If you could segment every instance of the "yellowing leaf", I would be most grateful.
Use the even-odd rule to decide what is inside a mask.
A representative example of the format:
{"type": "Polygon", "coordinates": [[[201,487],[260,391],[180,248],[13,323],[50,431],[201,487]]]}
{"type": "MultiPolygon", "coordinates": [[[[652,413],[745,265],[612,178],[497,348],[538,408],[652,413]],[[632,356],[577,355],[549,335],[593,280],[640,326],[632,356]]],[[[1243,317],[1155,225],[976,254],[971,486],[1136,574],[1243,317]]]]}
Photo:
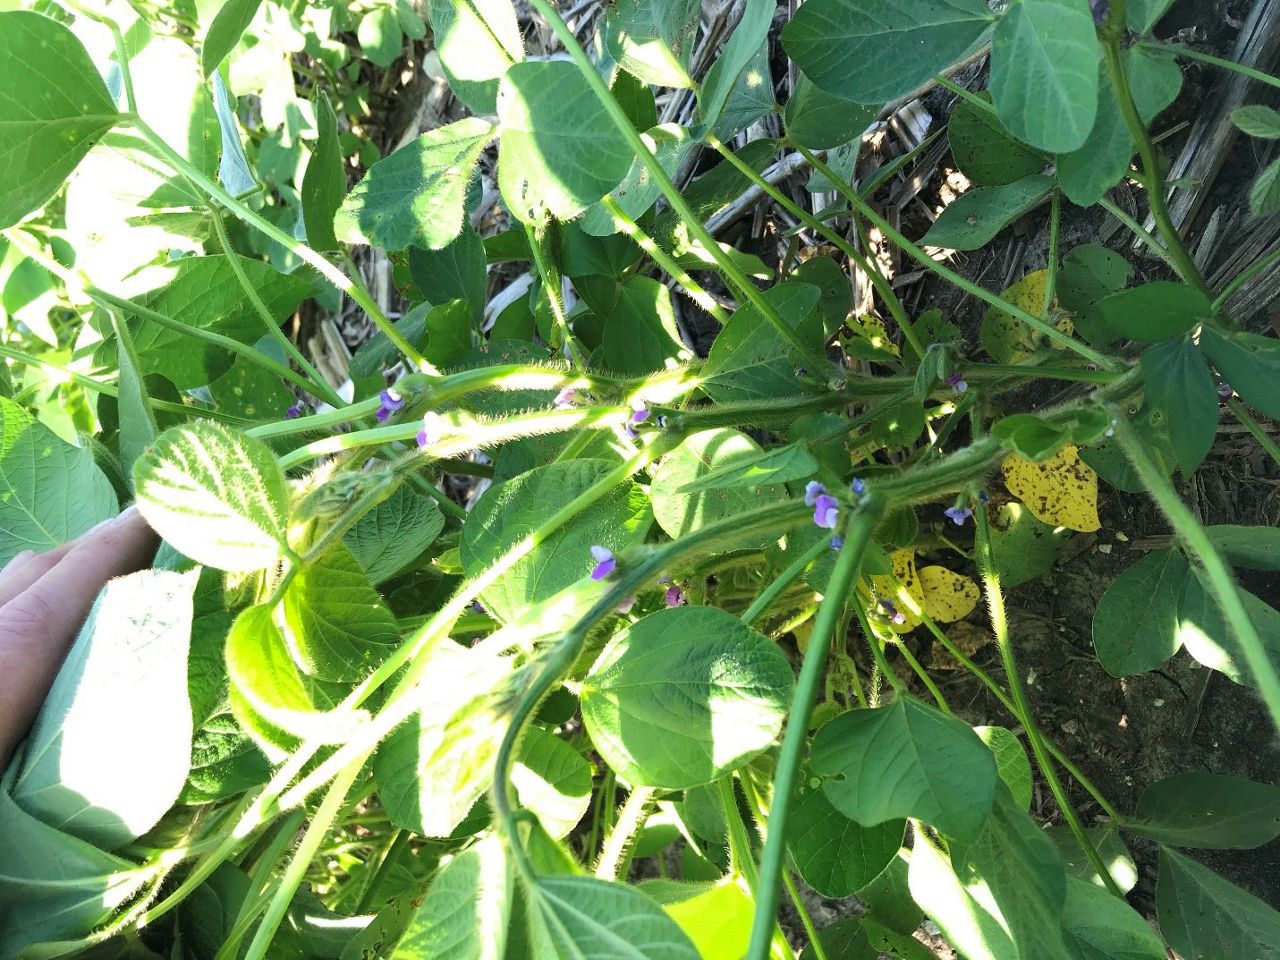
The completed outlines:
{"type": "Polygon", "coordinates": [[[962,619],[973,610],[979,598],[979,586],[970,578],[940,566],[932,565],[919,569],[920,586],[924,597],[923,610],[935,621],[949,623],[962,619]]]}
{"type": "Polygon", "coordinates": [[[1076,445],[1067,444],[1053,456],[1043,461],[1031,462],[1012,454],[1002,463],[1002,471],[1008,490],[1021,500],[1035,517],[1047,523],[1082,532],[1098,531],[1100,525],[1097,513],[1097,473],[1079,458],[1076,445]]]}
{"type": "Polygon", "coordinates": [[[689,899],[664,905],[664,909],[682,928],[694,943],[703,960],[738,960],[748,949],[754,905],[750,896],[734,877],[728,877],[712,888],[689,899]]]}
{"type": "MultiPolygon", "coordinates": [[[[999,363],[1016,363],[1030,355],[1041,343],[1043,337],[1016,317],[1000,308],[992,306],[985,312],[979,335],[983,346],[999,363]]],[[[1002,299],[1036,316],[1042,315],[1049,271],[1041,269],[1027,274],[1001,293],[1002,299]]],[[[1069,335],[1074,329],[1071,316],[1063,314],[1055,322],[1056,328],[1069,335]]],[[[1051,306],[1051,314],[1056,305],[1056,301],[1051,306]]],[[[1061,345],[1054,343],[1055,347],[1061,349],[1061,345]]]]}
{"type": "MultiPolygon", "coordinates": [[[[895,550],[890,555],[893,574],[901,585],[902,589],[918,608],[924,608],[924,597],[921,591],[919,577],[916,568],[913,548],[908,547],[895,550]]],[[[912,610],[910,605],[900,600],[898,592],[890,577],[873,575],[870,579],[878,597],[892,601],[905,618],[905,622],[901,624],[889,624],[896,633],[906,633],[920,625],[921,620],[912,610]]]]}

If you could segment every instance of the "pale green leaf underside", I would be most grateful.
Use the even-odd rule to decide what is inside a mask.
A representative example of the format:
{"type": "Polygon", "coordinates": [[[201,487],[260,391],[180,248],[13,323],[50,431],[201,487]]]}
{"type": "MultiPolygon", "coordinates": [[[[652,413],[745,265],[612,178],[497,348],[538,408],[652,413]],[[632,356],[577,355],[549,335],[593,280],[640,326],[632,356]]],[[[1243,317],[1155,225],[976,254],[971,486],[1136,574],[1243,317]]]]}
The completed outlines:
{"type": "Polygon", "coordinates": [[[582,876],[538,877],[528,893],[538,956],[542,960],[700,960],[699,953],[679,926],[657,904],[633,887],[582,876]]]}
{"type": "Polygon", "coordinates": [[[69,445],[11,401],[0,396],[0,567],[23,550],[43,551],[74,538],[117,512],[118,504],[110,482],[94,462],[91,451],[69,445]]]}
{"type": "Polygon", "coordinates": [[[1203,957],[1218,960],[1254,960],[1275,955],[1280,939],[1280,912],[1188,857],[1162,846],[1156,892],[1156,911],[1162,935],[1182,957],[1203,957]]]}

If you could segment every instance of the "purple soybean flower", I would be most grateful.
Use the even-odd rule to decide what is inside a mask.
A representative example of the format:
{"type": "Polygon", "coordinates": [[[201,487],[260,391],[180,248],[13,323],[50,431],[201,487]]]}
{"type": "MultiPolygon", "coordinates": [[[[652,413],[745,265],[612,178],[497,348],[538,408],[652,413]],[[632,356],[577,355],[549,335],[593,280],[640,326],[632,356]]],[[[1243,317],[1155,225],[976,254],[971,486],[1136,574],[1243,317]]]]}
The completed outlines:
{"type": "Polygon", "coordinates": [[[1233,396],[1234,391],[1230,384],[1222,381],[1217,388],[1217,394],[1220,400],[1227,401],[1233,396]]]}
{"type": "Polygon", "coordinates": [[[844,546],[845,538],[840,536],[834,536],[829,539],[829,546],[834,550],[839,550],[844,546]]]}
{"type": "Polygon", "coordinates": [[[963,394],[968,388],[968,384],[964,381],[962,372],[956,372],[945,378],[948,384],[956,394],[963,394]]]}
{"type": "Polygon", "coordinates": [[[289,419],[296,419],[300,417],[302,412],[300,403],[295,403],[288,408],[286,412],[286,417],[289,419]]]}
{"type": "Polygon", "coordinates": [[[814,500],[814,522],[819,528],[832,529],[836,528],[839,503],[835,498],[823,493],[814,500]]]}
{"type": "Polygon", "coordinates": [[[905,614],[898,610],[892,601],[888,599],[881,599],[879,603],[892,623],[901,625],[906,623],[905,614]]]}
{"type": "Polygon", "coordinates": [[[603,580],[616,568],[617,563],[613,553],[604,546],[594,545],[589,549],[596,563],[591,572],[591,579],[596,581],[603,580]]]}
{"type": "Polygon", "coordinates": [[[635,426],[647,420],[650,415],[650,411],[642,406],[637,406],[625,426],[625,433],[634,441],[638,436],[635,426]]]}
{"type": "Polygon", "coordinates": [[[1096,26],[1100,27],[1106,19],[1110,10],[1110,0],[1089,0],[1090,6],[1094,21],[1096,26]]]}
{"type": "Polygon", "coordinates": [[[620,614],[628,614],[636,602],[636,597],[632,596],[625,599],[616,607],[616,612],[620,614]]]}
{"type": "Polygon", "coordinates": [[[687,599],[679,585],[673,583],[666,589],[664,597],[665,601],[667,607],[675,607],[687,604],[687,599]]]}
{"type": "Polygon", "coordinates": [[[420,449],[426,449],[438,443],[441,437],[440,417],[433,411],[429,411],[423,415],[422,428],[417,435],[417,443],[420,449]]]}
{"type": "Polygon", "coordinates": [[[817,480],[807,482],[805,489],[804,498],[805,505],[811,507],[815,505],[818,497],[826,494],[826,486],[817,480]]]}
{"type": "Polygon", "coordinates": [[[554,399],[553,404],[554,408],[561,410],[571,409],[578,403],[582,402],[582,397],[573,387],[565,387],[559,391],[554,399]]]}
{"type": "Polygon", "coordinates": [[[856,477],[851,480],[850,486],[852,493],[856,496],[861,497],[866,493],[867,487],[866,481],[862,478],[856,477]]]}
{"type": "Polygon", "coordinates": [[[977,494],[978,500],[983,504],[987,504],[990,500],[988,493],[984,490],[979,490],[977,494]]]}
{"type": "Polygon", "coordinates": [[[973,512],[971,508],[967,507],[961,507],[957,505],[948,508],[944,511],[945,515],[957,525],[962,526],[967,518],[972,516],[973,512]]]}
{"type": "Polygon", "coordinates": [[[388,388],[381,391],[380,396],[381,404],[376,413],[376,418],[379,423],[387,422],[392,413],[405,407],[405,402],[401,396],[393,390],[388,388]]]}

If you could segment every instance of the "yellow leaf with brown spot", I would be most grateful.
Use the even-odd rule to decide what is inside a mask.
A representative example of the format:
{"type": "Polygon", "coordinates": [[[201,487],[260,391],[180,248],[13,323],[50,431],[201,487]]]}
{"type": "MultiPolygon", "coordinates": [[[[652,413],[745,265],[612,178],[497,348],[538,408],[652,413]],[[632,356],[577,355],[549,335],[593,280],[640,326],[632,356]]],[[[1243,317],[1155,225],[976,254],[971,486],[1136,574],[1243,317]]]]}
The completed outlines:
{"type": "MultiPolygon", "coordinates": [[[[890,554],[891,568],[903,590],[919,608],[925,608],[925,599],[920,587],[920,580],[915,563],[915,553],[913,548],[908,547],[895,550],[890,554]]],[[[913,613],[909,605],[901,601],[891,579],[885,576],[873,575],[870,579],[877,595],[892,601],[905,618],[905,622],[901,624],[890,624],[891,629],[898,633],[907,633],[922,622],[918,616],[913,613]]]]}
{"type": "Polygon", "coordinates": [[[972,579],[940,566],[932,565],[918,569],[918,573],[924,600],[923,609],[936,622],[951,623],[962,619],[970,613],[976,605],[980,594],[978,586],[972,579]]]}
{"type": "Polygon", "coordinates": [[[1001,468],[1008,491],[1021,500],[1035,517],[1047,523],[1081,532],[1097,531],[1100,526],[1097,511],[1097,473],[1079,458],[1076,445],[1067,444],[1052,457],[1038,462],[1027,461],[1016,455],[1010,455],[1004,461],[1001,468]]]}
{"type": "MultiPolygon", "coordinates": [[[[985,312],[980,330],[980,337],[983,347],[1000,363],[1015,363],[1024,359],[1042,344],[1045,338],[1018,318],[999,307],[992,306],[985,312]]],[[[1044,301],[1048,285],[1048,270],[1042,269],[1027,274],[1001,293],[1001,299],[1035,316],[1041,316],[1044,309],[1044,301]]],[[[1070,315],[1062,314],[1054,321],[1054,326],[1063,333],[1070,334],[1075,330],[1070,315]]],[[[1050,317],[1055,313],[1056,301],[1050,305],[1050,317]]],[[[1061,349],[1061,345],[1050,341],[1052,346],[1061,349]]]]}

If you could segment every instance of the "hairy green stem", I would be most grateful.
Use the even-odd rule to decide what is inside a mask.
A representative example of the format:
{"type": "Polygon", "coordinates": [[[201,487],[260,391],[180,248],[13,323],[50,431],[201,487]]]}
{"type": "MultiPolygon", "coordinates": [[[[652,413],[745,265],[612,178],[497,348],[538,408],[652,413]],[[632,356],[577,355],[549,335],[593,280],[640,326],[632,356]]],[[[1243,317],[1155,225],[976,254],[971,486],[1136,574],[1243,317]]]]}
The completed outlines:
{"type": "Polygon", "coordinates": [[[1115,882],[1097,850],[1086,834],[1073,807],[1068,799],[1048,754],[1028,702],[1018,669],[1007,622],[999,576],[994,564],[986,503],[978,501],[976,510],[978,563],[985,589],[991,621],[1016,713],[1026,732],[1029,745],[1044,778],[1075,839],[1110,892],[1120,898],[1124,894],[1115,882]]]}
{"type": "Polygon", "coordinates": [[[735,290],[738,296],[748,301],[789,345],[803,356],[818,370],[826,369],[827,363],[822,354],[803,341],[794,330],[763,297],[757,288],[721,248],[645,144],[629,118],[615,99],[578,41],[549,0],[531,0],[531,5],[547,22],[575,63],[581,75],[597,97],[615,125],[676,214],[685,224],[691,236],[701,244],[715,261],[724,278],[735,290]]]}
{"type": "Polygon", "coordinates": [[[1165,245],[1157,238],[1147,230],[1135,219],[1108,197],[1104,196],[1098,200],[1098,205],[1131,231],[1137,237],[1160,259],[1177,273],[1175,260],[1165,245]]]}
{"type": "Polygon", "coordinates": [[[1172,44],[1158,43],[1144,40],[1137,43],[1137,47],[1162,54],[1172,52],[1178,55],[1203,62],[1238,73],[1270,86],[1280,88],[1280,79],[1258,70],[1239,63],[1214,56],[1180,44],[1172,44]]]}
{"type": "Polygon", "coordinates": [[[973,296],[1012,315],[1051,340],[1104,369],[1114,369],[1117,365],[1115,360],[1094,350],[1086,344],[1064,333],[1034,314],[993,294],[936,261],[917,244],[911,241],[881,216],[857,192],[843,184],[827,165],[804,147],[796,146],[817,170],[830,178],[849,202],[889,240],[926,268],[973,296]]]}
{"type": "Polygon", "coordinates": [[[232,246],[220,213],[214,209],[211,215],[218,241],[237,280],[270,335],[293,362],[297,364],[312,382],[311,393],[335,407],[341,407],[345,403],[317,370],[296,347],[283,332],[255,287],[250,282],[232,246]]]}
{"type": "Polygon", "coordinates": [[[760,592],[740,618],[744,624],[751,625],[768,610],[769,606],[798,578],[809,565],[830,548],[828,541],[820,538],[806,551],[797,556],[764,590],[760,592]]]}
{"type": "Polygon", "coordinates": [[[793,793],[808,735],[809,723],[836,626],[843,616],[845,601],[857,578],[865,550],[874,529],[886,509],[886,499],[871,489],[852,510],[844,529],[846,539],[839,551],[819,609],[803,660],[789,714],[774,781],[774,794],[768,820],[768,830],[762,857],[751,939],[746,960],[764,960],[768,955],[777,913],[782,875],[786,853],[786,827],[793,793]]]}
{"type": "Polygon", "coordinates": [[[1280,247],[1265,256],[1261,257],[1234,278],[1213,301],[1212,308],[1215,312],[1222,308],[1228,298],[1246,283],[1255,276],[1280,262],[1280,247]]]}
{"type": "Polygon", "coordinates": [[[924,353],[900,299],[871,257],[863,255],[835,230],[804,210],[744,162],[712,135],[708,134],[707,141],[721,156],[782,208],[833,244],[861,269],[881,296],[908,344],[918,357],[922,358],[924,353]]]}
{"type": "Polygon", "coordinates": [[[1135,103],[1123,62],[1123,47],[1120,38],[1110,37],[1103,41],[1103,60],[1114,89],[1120,110],[1137,148],[1145,176],[1149,207],[1173,264],[1175,270],[1184,282],[1198,289],[1209,298],[1211,294],[1173,222],[1168,209],[1165,182],[1160,161],[1135,103]]]}
{"type": "Polygon", "coordinates": [[[655,798],[655,790],[650,787],[637,786],[632,788],[606,840],[594,872],[597,877],[604,880],[626,879],[622,874],[623,865],[629,860],[629,852],[646,818],[655,798]]]}
{"type": "Polygon", "coordinates": [[[351,297],[406,358],[421,372],[434,374],[438,373],[391,323],[364,289],[326,259],[245,205],[216,182],[207,177],[167,144],[161,136],[135,114],[123,116],[175,170],[243,221],[254,227],[314,268],[339,291],[351,297]]]}
{"type": "Polygon", "coordinates": [[[539,228],[526,225],[525,230],[535,268],[545,291],[556,328],[559,332],[572,364],[578,368],[585,367],[585,360],[570,328],[564,306],[561,285],[561,277],[559,272],[545,255],[544,246],[546,235],[546,225],[539,228]]]}
{"type": "Polygon", "coordinates": [[[1061,207],[1061,190],[1054,186],[1051,195],[1050,228],[1046,286],[1041,314],[1047,322],[1052,322],[1049,314],[1055,299],[1058,268],[1058,255],[1061,207]]]}
{"type": "Polygon", "coordinates": [[[1205,530],[1181,500],[1169,479],[1155,464],[1147,448],[1132,429],[1123,411],[1114,411],[1114,435],[1132,464],[1146,490],[1169,521],[1180,541],[1194,556],[1207,577],[1210,591],[1222,610],[1234,635],[1260,695],[1266,705],[1274,725],[1280,731],[1280,678],[1245,607],[1231,571],[1205,530]]]}
{"type": "Polygon", "coordinates": [[[1280,447],[1262,427],[1239,400],[1233,397],[1227,403],[1228,408],[1241,424],[1245,426],[1276,464],[1280,464],[1280,447]]]}

